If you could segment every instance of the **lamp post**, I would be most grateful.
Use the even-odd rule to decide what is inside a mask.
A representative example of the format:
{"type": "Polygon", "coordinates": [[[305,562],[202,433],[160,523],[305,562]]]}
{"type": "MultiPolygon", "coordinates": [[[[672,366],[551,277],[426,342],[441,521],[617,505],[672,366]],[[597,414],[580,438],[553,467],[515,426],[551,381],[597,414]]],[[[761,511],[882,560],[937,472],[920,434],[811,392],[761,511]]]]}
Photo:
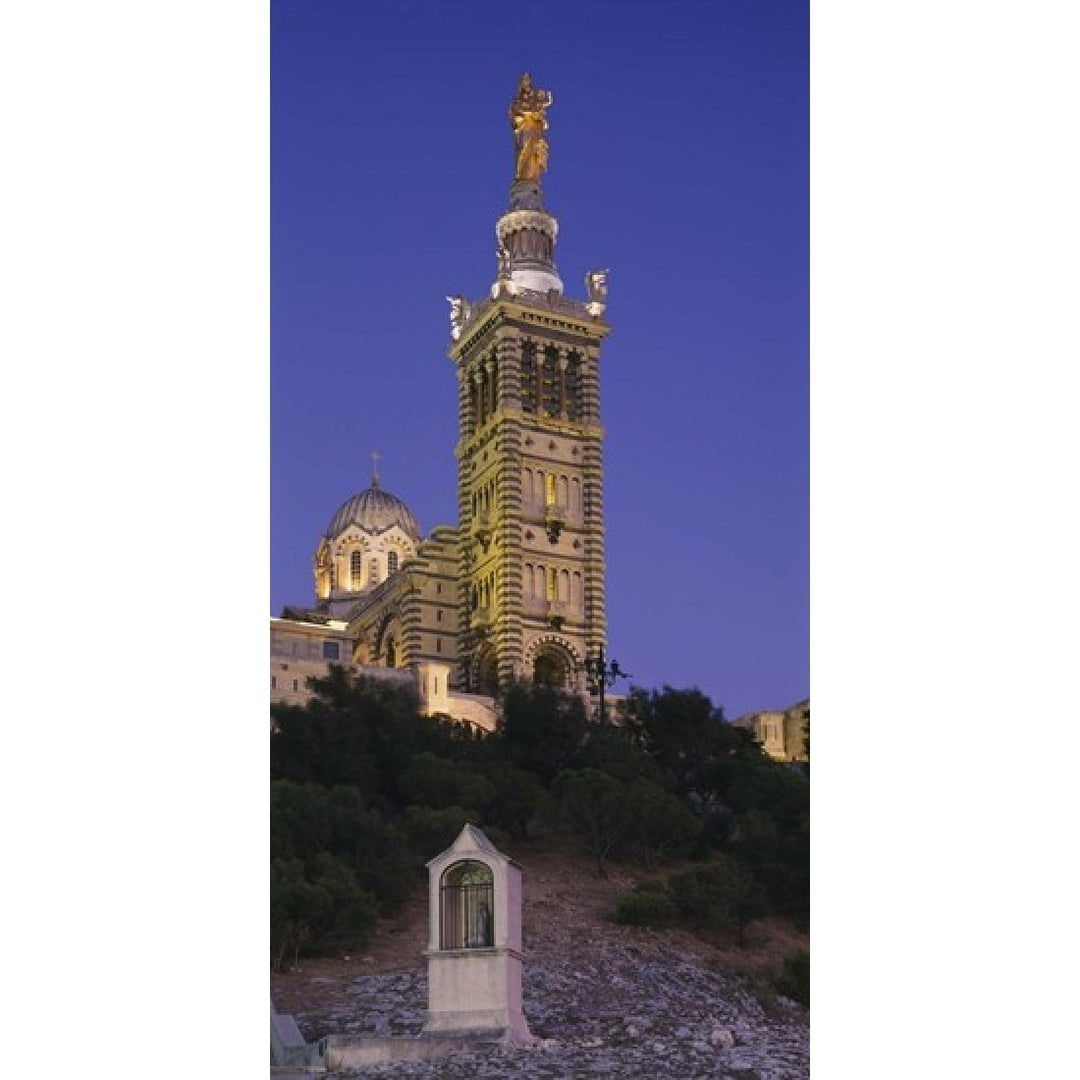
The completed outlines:
{"type": "Polygon", "coordinates": [[[614,660],[609,663],[606,661],[603,647],[601,646],[595,657],[587,657],[584,663],[588,686],[590,693],[599,697],[599,720],[601,725],[606,724],[605,690],[613,685],[616,679],[631,678],[630,674],[620,669],[618,662],[614,660]]]}

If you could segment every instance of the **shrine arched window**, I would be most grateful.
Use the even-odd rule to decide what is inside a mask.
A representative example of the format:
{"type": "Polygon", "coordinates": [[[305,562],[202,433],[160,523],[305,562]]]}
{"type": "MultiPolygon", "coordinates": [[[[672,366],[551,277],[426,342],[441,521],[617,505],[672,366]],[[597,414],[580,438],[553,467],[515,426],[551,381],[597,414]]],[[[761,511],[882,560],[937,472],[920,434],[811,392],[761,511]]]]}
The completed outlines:
{"type": "Polygon", "coordinates": [[[491,869],[483,863],[469,860],[452,865],[444,872],[440,890],[440,949],[488,948],[494,944],[494,900],[493,875],[491,869]]]}
{"type": "Polygon", "coordinates": [[[362,560],[363,556],[361,550],[356,550],[351,553],[350,560],[350,581],[352,590],[357,590],[361,587],[362,567],[362,560]]]}

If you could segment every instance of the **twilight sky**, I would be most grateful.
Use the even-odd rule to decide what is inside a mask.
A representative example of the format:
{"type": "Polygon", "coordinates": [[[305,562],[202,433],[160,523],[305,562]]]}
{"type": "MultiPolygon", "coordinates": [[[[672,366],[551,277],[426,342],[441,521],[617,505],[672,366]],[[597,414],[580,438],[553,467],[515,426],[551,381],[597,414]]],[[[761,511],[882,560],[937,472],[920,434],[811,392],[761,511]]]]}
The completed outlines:
{"type": "Polygon", "coordinates": [[[513,163],[507,108],[522,70],[552,92],[545,202],[561,223],[556,258],[567,295],[583,299],[586,269],[609,267],[608,336],[601,356],[609,651],[641,686],[699,686],[732,717],[753,709],[784,707],[809,694],[809,23],[806,3],[764,0],[545,3],[315,0],[273,0],[271,13],[272,349],[271,611],[313,601],[312,556],[337,506],[370,483],[371,449],[379,449],[382,485],[409,503],[426,534],[437,524],[456,524],[456,393],[446,295],[485,296],[495,275],[495,220],[505,210],[513,163]]]}

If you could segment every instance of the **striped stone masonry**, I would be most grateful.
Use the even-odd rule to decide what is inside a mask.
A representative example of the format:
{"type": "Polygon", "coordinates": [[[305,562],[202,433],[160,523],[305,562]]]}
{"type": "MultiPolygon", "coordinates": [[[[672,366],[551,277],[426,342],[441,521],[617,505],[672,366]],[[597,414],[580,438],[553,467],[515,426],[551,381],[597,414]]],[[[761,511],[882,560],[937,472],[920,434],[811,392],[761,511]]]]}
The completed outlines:
{"type": "Polygon", "coordinates": [[[533,679],[537,663],[552,664],[567,687],[584,688],[582,662],[605,644],[602,439],[599,403],[599,344],[610,328],[574,301],[532,303],[520,296],[500,298],[484,307],[482,318],[474,318],[449,353],[459,372],[459,428],[458,459],[460,531],[459,578],[460,627],[458,684],[474,691],[494,691],[493,680],[533,679]],[[523,393],[522,358],[526,343],[535,349],[530,396],[523,393]]]}

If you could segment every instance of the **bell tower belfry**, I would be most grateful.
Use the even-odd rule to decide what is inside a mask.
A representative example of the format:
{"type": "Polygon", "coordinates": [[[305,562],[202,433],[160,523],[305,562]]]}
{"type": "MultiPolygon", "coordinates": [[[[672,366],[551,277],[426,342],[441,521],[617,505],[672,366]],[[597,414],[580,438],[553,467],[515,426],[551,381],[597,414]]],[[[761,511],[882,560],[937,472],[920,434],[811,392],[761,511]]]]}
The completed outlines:
{"type": "Polygon", "coordinates": [[[604,319],[607,271],[595,270],[586,275],[587,300],[566,299],[554,259],[558,222],[545,208],[540,179],[548,160],[546,111],[553,98],[523,75],[510,108],[515,168],[508,209],[497,222],[497,275],[488,298],[472,303],[463,296],[450,297],[453,341],[448,354],[457,367],[459,395],[458,485],[459,489],[459,652],[462,680],[470,691],[489,692],[518,678],[583,690],[583,662],[605,645],[602,442],[599,403],[599,347],[610,328],[604,319]]]}

